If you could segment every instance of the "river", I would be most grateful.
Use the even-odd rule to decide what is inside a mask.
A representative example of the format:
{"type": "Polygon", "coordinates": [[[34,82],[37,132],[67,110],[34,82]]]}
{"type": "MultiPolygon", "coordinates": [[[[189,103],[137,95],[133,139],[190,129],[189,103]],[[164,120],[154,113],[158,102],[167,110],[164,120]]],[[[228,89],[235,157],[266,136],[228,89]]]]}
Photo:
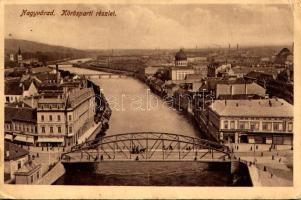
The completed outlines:
{"type": "MultiPolygon", "coordinates": [[[[180,112],[170,107],[167,102],[165,102],[160,98],[152,93],[149,89],[148,86],[133,78],[130,77],[126,78],[114,78],[110,79],[106,78],[98,79],[92,79],[93,82],[99,85],[108,101],[112,110],[112,115],[110,121],[110,127],[106,134],[107,135],[112,135],[121,133],[151,131],[149,132],[160,132],[173,133],[196,137],[201,137],[200,132],[188,118],[180,112]]],[[[82,74],[105,73],[105,72],[94,71],[89,69],[73,68],[68,66],[59,68],[67,70],[75,73],[82,74]]]]}
{"type": "MultiPolygon", "coordinates": [[[[109,123],[111,127],[107,130],[106,135],[112,135],[122,133],[147,131],[175,133],[195,137],[201,137],[200,132],[194,124],[182,113],[169,107],[168,104],[155,95],[151,93],[146,85],[135,79],[128,77],[129,78],[107,79],[93,79],[94,82],[100,86],[112,109],[112,115],[109,123]]],[[[174,185],[183,186],[225,186],[229,185],[230,176],[227,170],[219,169],[211,169],[209,165],[205,163],[193,162],[171,162],[167,163],[161,162],[124,162],[116,163],[105,162],[100,164],[95,172],[81,173],[74,176],[74,174],[66,174],[58,180],[55,184],[62,185],[163,185],[170,186],[174,185]]],[[[66,66],[61,68],[78,74],[89,73],[102,73],[87,69],[73,68],[66,66]]]]}

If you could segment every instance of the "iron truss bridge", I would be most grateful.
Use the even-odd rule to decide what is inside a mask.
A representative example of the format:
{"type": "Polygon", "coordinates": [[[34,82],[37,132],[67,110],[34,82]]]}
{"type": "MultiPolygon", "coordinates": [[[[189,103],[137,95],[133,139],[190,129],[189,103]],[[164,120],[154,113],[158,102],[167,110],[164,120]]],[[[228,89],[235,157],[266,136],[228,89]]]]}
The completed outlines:
{"type": "Polygon", "coordinates": [[[231,158],[231,154],[228,147],[215,142],[193,137],[168,133],[144,132],[140,132],[138,133],[127,133],[103,137],[87,141],[81,144],[72,147],[70,151],[63,154],[61,158],[62,163],[70,163],[112,161],[197,161],[224,161],[231,158]]]}

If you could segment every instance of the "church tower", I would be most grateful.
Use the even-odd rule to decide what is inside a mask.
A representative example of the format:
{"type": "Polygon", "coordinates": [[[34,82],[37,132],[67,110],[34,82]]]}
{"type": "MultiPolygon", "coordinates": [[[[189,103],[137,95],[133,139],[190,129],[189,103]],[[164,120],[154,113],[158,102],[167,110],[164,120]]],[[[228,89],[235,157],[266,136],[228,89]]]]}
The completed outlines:
{"type": "Polygon", "coordinates": [[[9,57],[9,60],[12,62],[14,62],[14,54],[12,52],[9,57]]]}
{"type": "Polygon", "coordinates": [[[21,60],[22,62],[22,56],[20,46],[19,48],[17,58],[18,64],[21,60]]]}

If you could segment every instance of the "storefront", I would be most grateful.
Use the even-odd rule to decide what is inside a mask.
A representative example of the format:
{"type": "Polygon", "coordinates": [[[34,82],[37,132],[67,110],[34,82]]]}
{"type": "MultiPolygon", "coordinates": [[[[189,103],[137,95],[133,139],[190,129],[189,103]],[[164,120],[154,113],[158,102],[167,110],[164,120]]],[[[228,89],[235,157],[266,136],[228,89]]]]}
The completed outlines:
{"type": "Polygon", "coordinates": [[[39,137],[37,141],[37,146],[44,147],[57,147],[64,146],[64,138],[62,137],[39,137]]]}
{"type": "Polygon", "coordinates": [[[26,145],[34,145],[34,138],[33,136],[25,135],[15,135],[15,137],[13,137],[13,142],[17,144],[26,145]]]}

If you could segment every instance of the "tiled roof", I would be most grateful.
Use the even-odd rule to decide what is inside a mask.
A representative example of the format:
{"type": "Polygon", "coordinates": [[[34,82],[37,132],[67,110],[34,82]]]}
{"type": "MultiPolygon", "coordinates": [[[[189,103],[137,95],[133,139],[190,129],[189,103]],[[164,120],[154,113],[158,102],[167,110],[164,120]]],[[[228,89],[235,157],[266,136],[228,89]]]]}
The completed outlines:
{"type": "Polygon", "coordinates": [[[16,174],[26,174],[31,173],[37,169],[41,167],[41,164],[36,164],[30,161],[26,163],[25,163],[20,169],[16,171],[16,174]]]}
{"type": "Polygon", "coordinates": [[[282,99],[257,99],[255,100],[216,100],[210,107],[211,109],[221,116],[250,116],[271,117],[293,117],[293,106],[284,100],[282,99]]]}
{"type": "Polygon", "coordinates": [[[42,73],[37,74],[35,75],[37,79],[38,79],[42,82],[48,82],[49,80],[56,81],[56,74],[42,73]]]}
{"type": "Polygon", "coordinates": [[[185,79],[188,80],[196,79],[201,80],[202,78],[203,77],[199,74],[187,74],[185,79]]]}
{"type": "Polygon", "coordinates": [[[5,141],[5,156],[5,161],[14,160],[15,160],[24,156],[28,155],[29,153],[28,151],[22,148],[15,144],[8,142],[5,141]],[[9,154],[6,153],[8,150],[9,152],[9,154]]]}
{"type": "Polygon", "coordinates": [[[18,81],[5,81],[5,95],[21,95],[23,94],[23,90],[21,86],[20,87],[20,82],[18,81]]]}
{"type": "Polygon", "coordinates": [[[245,75],[246,78],[255,79],[273,79],[272,75],[267,74],[265,73],[252,71],[245,75]]]}
{"type": "Polygon", "coordinates": [[[27,122],[36,123],[37,120],[36,111],[35,109],[24,107],[15,107],[5,106],[5,121],[10,121],[14,120],[27,122]]]}

